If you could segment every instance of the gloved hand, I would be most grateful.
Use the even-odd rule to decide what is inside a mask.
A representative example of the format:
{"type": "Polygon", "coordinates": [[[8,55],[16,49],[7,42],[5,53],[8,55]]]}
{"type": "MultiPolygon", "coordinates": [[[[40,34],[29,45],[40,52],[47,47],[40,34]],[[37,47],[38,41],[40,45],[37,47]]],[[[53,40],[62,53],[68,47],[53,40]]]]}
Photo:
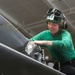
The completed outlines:
{"type": "Polygon", "coordinates": [[[25,46],[25,51],[26,51],[29,56],[30,54],[34,49],[37,45],[32,41],[29,41],[27,44],[26,48],[25,46]]]}

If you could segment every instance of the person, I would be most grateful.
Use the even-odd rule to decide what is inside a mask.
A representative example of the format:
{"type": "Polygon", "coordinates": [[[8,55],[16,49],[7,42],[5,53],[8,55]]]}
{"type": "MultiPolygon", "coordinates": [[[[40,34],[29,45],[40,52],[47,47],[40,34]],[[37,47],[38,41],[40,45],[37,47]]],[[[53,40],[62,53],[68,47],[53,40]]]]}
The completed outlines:
{"type": "Polygon", "coordinates": [[[54,65],[53,69],[54,68],[58,70],[59,67],[58,66],[57,62],[60,62],[60,71],[68,75],[75,75],[75,52],[73,43],[72,38],[72,37],[69,31],[67,31],[67,27],[68,27],[66,19],[64,14],[59,10],[55,8],[52,8],[47,11],[47,16],[46,21],[48,26],[48,30],[45,30],[36,35],[31,38],[30,37],[30,41],[33,41],[35,44],[46,47],[51,55],[55,61],[57,61],[54,65]]]}

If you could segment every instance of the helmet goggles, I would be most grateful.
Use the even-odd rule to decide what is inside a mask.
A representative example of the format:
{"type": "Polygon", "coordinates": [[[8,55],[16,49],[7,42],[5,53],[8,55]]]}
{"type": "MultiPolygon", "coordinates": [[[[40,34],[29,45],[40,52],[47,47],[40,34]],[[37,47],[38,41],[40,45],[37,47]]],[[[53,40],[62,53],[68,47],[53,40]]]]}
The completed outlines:
{"type": "Polygon", "coordinates": [[[48,9],[47,16],[46,22],[48,23],[49,22],[60,23],[63,18],[64,21],[65,17],[64,14],[62,14],[59,10],[51,8],[49,11],[48,9]]]}

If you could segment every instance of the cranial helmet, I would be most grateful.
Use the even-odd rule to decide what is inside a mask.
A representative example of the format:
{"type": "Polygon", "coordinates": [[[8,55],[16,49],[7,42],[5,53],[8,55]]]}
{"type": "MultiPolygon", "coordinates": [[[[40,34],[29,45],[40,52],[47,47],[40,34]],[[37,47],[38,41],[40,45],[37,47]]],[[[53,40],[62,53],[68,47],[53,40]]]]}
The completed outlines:
{"type": "Polygon", "coordinates": [[[66,21],[65,20],[65,16],[60,10],[53,8],[52,8],[48,10],[47,13],[47,17],[46,21],[47,23],[50,22],[58,23],[60,28],[62,29],[66,29],[68,26],[66,21]]]}

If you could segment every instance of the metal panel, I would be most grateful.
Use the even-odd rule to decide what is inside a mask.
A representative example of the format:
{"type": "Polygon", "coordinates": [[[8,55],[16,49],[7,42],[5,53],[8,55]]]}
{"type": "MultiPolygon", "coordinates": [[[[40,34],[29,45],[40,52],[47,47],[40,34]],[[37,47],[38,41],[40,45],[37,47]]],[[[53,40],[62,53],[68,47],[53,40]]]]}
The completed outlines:
{"type": "Polygon", "coordinates": [[[25,45],[27,42],[28,41],[26,37],[21,33],[9,22],[1,16],[0,17],[0,43],[2,43],[6,45],[19,51],[22,50],[24,50],[25,45]]]}
{"type": "Polygon", "coordinates": [[[3,72],[3,75],[66,75],[52,68],[47,66],[48,65],[42,64],[42,63],[35,60],[17,51],[1,43],[0,44],[0,70],[2,74],[3,72]]]}

